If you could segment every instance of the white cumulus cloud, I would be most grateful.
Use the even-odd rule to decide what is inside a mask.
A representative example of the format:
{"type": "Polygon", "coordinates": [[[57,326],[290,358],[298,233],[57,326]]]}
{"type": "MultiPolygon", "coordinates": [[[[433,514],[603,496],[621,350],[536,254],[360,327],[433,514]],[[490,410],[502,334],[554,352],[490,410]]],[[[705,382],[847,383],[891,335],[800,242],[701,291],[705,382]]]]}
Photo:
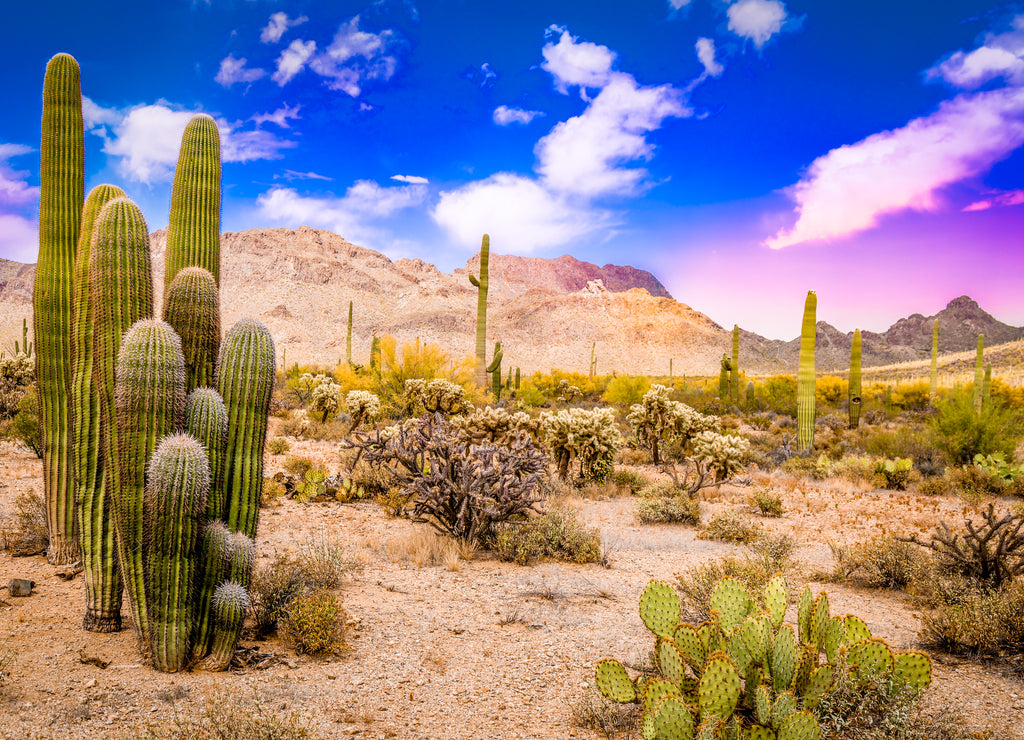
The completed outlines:
{"type": "Polygon", "coordinates": [[[236,58],[231,54],[222,60],[215,81],[224,87],[228,87],[239,82],[252,82],[262,78],[266,75],[266,71],[260,68],[246,68],[247,58],[236,58]]]}
{"type": "Polygon", "coordinates": [[[610,79],[616,54],[607,47],[589,42],[580,42],[563,27],[552,25],[547,30],[546,35],[549,39],[542,50],[543,59],[541,67],[553,75],[557,89],[565,95],[569,86],[592,87],[603,87],[610,79]],[[557,36],[557,42],[549,41],[557,36]]]}
{"type": "Polygon", "coordinates": [[[294,19],[289,19],[288,15],[284,12],[277,12],[271,15],[267,26],[262,29],[260,37],[261,42],[266,43],[276,43],[280,41],[283,35],[288,29],[302,24],[308,21],[308,17],[304,16],[298,17],[294,19]]]}
{"type": "Polygon", "coordinates": [[[39,188],[35,186],[30,186],[25,178],[30,174],[26,171],[13,169],[9,164],[10,159],[28,154],[34,151],[31,147],[19,144],[3,143],[0,147],[0,208],[7,206],[18,206],[35,203],[39,197],[39,188]]]}
{"type": "Polygon", "coordinates": [[[698,58],[705,70],[705,74],[712,77],[718,77],[723,73],[724,69],[723,65],[716,61],[716,49],[713,39],[702,37],[696,41],[695,47],[698,58]]]}
{"type": "Polygon", "coordinates": [[[310,64],[312,71],[325,78],[330,89],[343,91],[352,97],[358,97],[366,80],[389,80],[397,69],[397,57],[387,53],[394,39],[394,31],[385,30],[378,34],[359,29],[360,17],[357,15],[340,26],[330,46],[314,58],[310,64]]]}
{"type": "Polygon", "coordinates": [[[751,40],[757,48],[761,48],[774,35],[780,31],[787,17],[787,12],[783,3],[778,0],[739,0],[728,7],[728,29],[739,36],[751,40]]]}
{"type": "Polygon", "coordinates": [[[537,117],[542,117],[546,114],[540,111],[527,110],[500,105],[493,111],[493,119],[496,124],[504,126],[512,124],[528,124],[537,117]]]}
{"type": "Polygon", "coordinates": [[[398,174],[400,175],[393,175],[390,179],[401,182],[412,184],[425,185],[429,183],[428,179],[424,177],[398,174]]]}
{"type": "Polygon", "coordinates": [[[277,109],[271,113],[257,114],[251,117],[251,120],[258,126],[264,123],[273,123],[282,128],[289,128],[288,119],[300,120],[299,111],[301,106],[290,107],[286,104],[281,108],[277,109]]]}
{"type": "Polygon", "coordinates": [[[316,42],[311,40],[307,42],[296,39],[282,52],[277,61],[277,68],[272,78],[279,86],[283,86],[303,70],[316,50],[316,42]]]}
{"type": "Polygon", "coordinates": [[[28,218],[15,214],[0,214],[0,256],[16,261],[31,263],[36,261],[38,253],[38,227],[36,222],[28,218]]]}
{"type": "Polygon", "coordinates": [[[1024,84],[1024,15],[1019,15],[1014,19],[1011,30],[1003,33],[987,35],[983,44],[970,52],[958,51],[939,64],[927,71],[926,76],[932,79],[940,78],[959,88],[968,89],[975,89],[986,83],[1002,77],[1009,84],[1017,85],[1024,84]]]}
{"type": "Polygon", "coordinates": [[[0,148],[0,257],[22,262],[35,262],[38,249],[38,229],[36,220],[27,214],[35,211],[39,197],[39,187],[29,185],[27,178],[29,172],[12,168],[9,160],[32,153],[34,149],[28,146],[11,143],[1,143],[0,148]]]}

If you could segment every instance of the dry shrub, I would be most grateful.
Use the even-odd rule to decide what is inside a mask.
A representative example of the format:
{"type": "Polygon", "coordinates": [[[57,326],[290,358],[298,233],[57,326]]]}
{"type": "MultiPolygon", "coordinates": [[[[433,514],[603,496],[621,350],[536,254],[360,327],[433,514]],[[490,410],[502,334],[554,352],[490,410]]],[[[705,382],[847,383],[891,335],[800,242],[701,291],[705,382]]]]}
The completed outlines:
{"type": "Polygon", "coordinates": [[[762,528],[758,525],[744,520],[735,513],[730,511],[716,515],[698,532],[698,539],[715,540],[739,544],[749,544],[759,537],[762,528]]]}
{"type": "Polygon", "coordinates": [[[975,656],[1020,656],[1024,651],[1024,581],[1018,579],[999,589],[980,588],[960,577],[938,576],[939,582],[932,584],[930,595],[937,608],[923,616],[922,637],[927,643],[951,653],[975,656]]]}
{"type": "Polygon", "coordinates": [[[569,702],[569,711],[570,721],[573,726],[591,730],[598,733],[608,740],[620,737],[631,737],[638,726],[640,717],[640,708],[638,704],[622,704],[610,701],[596,691],[589,691],[580,696],[578,700],[569,702]]]}
{"type": "Polygon", "coordinates": [[[829,544],[835,561],[833,578],[837,580],[854,580],[872,588],[905,590],[914,583],[922,578],[930,566],[930,560],[920,547],[911,543],[899,540],[890,535],[883,535],[850,545],[829,544]]]}
{"type": "Polygon", "coordinates": [[[46,552],[49,542],[48,537],[46,504],[43,495],[31,488],[16,497],[14,503],[14,514],[0,522],[0,548],[9,552],[13,557],[32,556],[46,552]]]}
{"type": "Polygon", "coordinates": [[[522,522],[510,522],[498,525],[489,546],[501,559],[524,565],[546,558],[572,562],[580,564],[602,561],[601,540],[599,530],[588,528],[579,522],[574,511],[567,509],[554,509],[522,522]]]}
{"type": "Polygon", "coordinates": [[[270,440],[267,445],[268,451],[273,455],[280,455],[288,452],[291,447],[287,439],[283,437],[276,437],[270,440]]]}
{"type": "Polygon", "coordinates": [[[305,456],[295,455],[288,455],[283,461],[282,466],[285,471],[296,477],[301,478],[305,475],[305,473],[313,467],[313,462],[311,458],[305,456]]]}
{"type": "Polygon", "coordinates": [[[344,652],[347,646],[345,641],[347,614],[343,607],[341,597],[327,587],[299,594],[291,600],[285,609],[281,623],[287,638],[297,652],[310,655],[326,657],[344,652]]]}
{"type": "Polygon", "coordinates": [[[635,495],[651,482],[649,478],[641,473],[633,470],[625,469],[617,469],[609,477],[609,481],[620,488],[626,488],[630,494],[635,495]]]}
{"type": "Polygon", "coordinates": [[[636,517],[644,524],[663,524],[667,523],[699,525],[701,518],[701,510],[697,499],[682,495],[649,498],[645,496],[637,506],[636,517]]]}
{"type": "Polygon", "coordinates": [[[251,701],[244,701],[219,690],[200,710],[176,711],[170,721],[147,725],[141,736],[147,740],[305,740],[311,737],[311,733],[297,713],[282,714],[278,709],[265,706],[255,692],[251,701]]]}
{"type": "Polygon", "coordinates": [[[757,509],[761,516],[775,518],[780,517],[785,513],[785,509],[781,497],[763,488],[757,488],[751,495],[749,501],[750,505],[757,509]]]}
{"type": "Polygon", "coordinates": [[[386,543],[385,550],[388,558],[393,562],[410,562],[418,568],[446,565],[451,569],[450,564],[459,558],[459,549],[455,540],[425,527],[418,527],[411,532],[391,538],[386,543]]]}

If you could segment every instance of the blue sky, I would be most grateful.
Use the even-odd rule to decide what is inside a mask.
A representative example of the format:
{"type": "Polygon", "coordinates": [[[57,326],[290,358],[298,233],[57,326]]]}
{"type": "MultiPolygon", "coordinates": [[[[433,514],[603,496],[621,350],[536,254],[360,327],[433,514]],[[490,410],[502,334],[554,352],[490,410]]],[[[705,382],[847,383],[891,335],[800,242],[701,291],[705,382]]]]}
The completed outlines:
{"type": "Polygon", "coordinates": [[[223,152],[223,230],[304,225],[325,228],[394,257],[419,257],[447,270],[465,263],[486,230],[496,252],[632,264],[653,271],[678,298],[727,327],[735,323],[775,338],[796,336],[806,289],[818,291],[819,317],[842,328],[882,329],[909,312],[933,313],[958,294],[969,293],[1002,320],[1024,325],[1024,244],[1024,4],[968,0],[840,3],[778,0],[660,0],[561,2],[195,0],[20,4],[5,9],[10,35],[0,51],[7,111],[0,122],[0,257],[35,259],[41,82],[47,59],[61,50],[79,59],[85,100],[87,184],[118,183],[141,205],[151,228],[165,227],[179,135],[191,114],[207,111],[220,123],[223,152]]]}

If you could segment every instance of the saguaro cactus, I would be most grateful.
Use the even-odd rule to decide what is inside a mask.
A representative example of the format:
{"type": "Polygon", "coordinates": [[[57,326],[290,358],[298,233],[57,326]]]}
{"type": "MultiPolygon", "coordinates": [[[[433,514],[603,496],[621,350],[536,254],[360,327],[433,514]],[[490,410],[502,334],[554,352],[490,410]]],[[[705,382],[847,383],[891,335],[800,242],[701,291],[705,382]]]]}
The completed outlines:
{"type": "Polygon", "coordinates": [[[220,340],[220,322],[219,293],[214,278],[206,269],[199,267],[187,267],[180,270],[170,286],[164,300],[163,319],[174,329],[181,339],[186,366],[186,394],[200,387],[213,385],[216,357],[220,340]]]}
{"type": "Polygon", "coordinates": [[[470,283],[478,288],[476,336],[476,377],[477,385],[486,389],[487,378],[486,345],[486,322],[487,300],[489,281],[488,265],[489,261],[489,235],[483,234],[480,255],[480,269],[479,278],[471,274],[468,275],[470,283]]]}
{"type": "Polygon", "coordinates": [[[983,385],[984,371],[983,367],[984,343],[984,334],[978,334],[975,375],[973,387],[973,399],[976,410],[980,413],[982,408],[983,394],[983,385]]]}
{"type": "Polygon", "coordinates": [[[217,388],[227,409],[228,429],[223,486],[226,510],[224,519],[231,531],[240,531],[251,538],[255,538],[263,480],[263,456],[270,399],[276,372],[274,343],[269,331],[261,322],[251,319],[242,319],[229,330],[221,346],[217,369],[217,388]]]}
{"type": "Polygon", "coordinates": [[[991,390],[992,368],[991,363],[986,363],[983,385],[982,400],[982,409],[988,409],[991,403],[991,390]]]}
{"type": "Polygon", "coordinates": [[[721,366],[719,380],[719,400],[724,402],[727,399],[729,391],[729,382],[730,362],[729,357],[723,354],[721,361],[721,366]]]}
{"type": "Polygon", "coordinates": [[[166,247],[165,296],[180,269],[191,266],[206,268],[219,286],[220,268],[219,237],[221,196],[220,191],[221,169],[219,132],[213,118],[205,114],[197,114],[188,123],[183,134],[172,189],[172,197],[166,247]]]}
{"type": "Polygon", "coordinates": [[[797,397],[798,423],[798,446],[801,451],[812,450],[814,442],[815,407],[815,344],[816,322],[816,295],[814,291],[809,291],[806,298],[802,326],[799,360],[797,397]]]}
{"type": "Polygon", "coordinates": [[[202,665],[209,670],[219,671],[228,669],[234,653],[234,649],[249,605],[249,594],[242,585],[233,581],[228,581],[218,586],[212,597],[213,644],[210,656],[202,665]]]}
{"type": "Polygon", "coordinates": [[[210,471],[205,451],[198,441],[188,434],[173,434],[163,438],[155,450],[148,467],[144,501],[144,538],[147,608],[149,619],[148,635],[155,669],[165,672],[176,672],[185,668],[191,655],[190,642],[194,627],[193,586],[197,562],[197,539],[205,520],[206,500],[210,485],[210,471]]]}
{"type": "Polygon", "coordinates": [[[128,596],[136,629],[142,640],[148,635],[150,625],[145,596],[145,574],[143,558],[143,511],[146,465],[153,450],[163,437],[179,430],[183,426],[185,405],[185,365],[179,337],[167,323],[153,319],[144,319],[135,323],[124,335],[117,360],[115,397],[117,413],[116,434],[108,434],[109,428],[104,426],[104,435],[116,437],[117,463],[108,467],[113,473],[112,499],[114,505],[119,566],[128,596]]]}
{"type": "Polygon", "coordinates": [[[34,339],[39,390],[43,449],[43,471],[49,541],[47,560],[53,564],[75,563],[79,556],[79,545],[76,534],[69,400],[71,386],[72,280],[84,198],[84,147],[79,65],[69,54],[57,54],[48,62],[44,79],[40,174],[39,251],[33,294],[34,339]]]}
{"type": "Polygon", "coordinates": [[[378,370],[380,365],[380,357],[381,351],[380,338],[376,336],[373,336],[371,341],[369,365],[371,370],[378,370]]]}
{"type": "Polygon", "coordinates": [[[860,329],[855,329],[852,341],[849,380],[849,425],[852,430],[858,428],[862,402],[861,369],[862,338],[860,329]]]}
{"type": "Polygon", "coordinates": [[[349,300],[348,313],[347,333],[346,346],[346,361],[351,367],[352,363],[352,339],[353,317],[353,302],[349,300]]]}
{"type": "Polygon", "coordinates": [[[185,411],[186,431],[196,439],[205,449],[209,463],[211,484],[207,502],[206,517],[210,522],[223,518],[225,507],[224,493],[222,488],[225,450],[227,442],[227,415],[225,405],[219,393],[211,388],[204,387],[193,390],[187,397],[185,411]]]}
{"type": "Polygon", "coordinates": [[[486,368],[486,372],[492,376],[492,390],[496,401],[500,400],[501,386],[501,365],[503,357],[503,353],[500,341],[495,343],[492,361],[486,368]]]}
{"type": "Polygon", "coordinates": [[[933,403],[937,394],[937,369],[938,347],[939,320],[935,319],[933,327],[932,347],[931,356],[930,382],[929,389],[929,398],[933,403]]]}
{"type": "MultiPolygon", "coordinates": [[[[196,622],[192,645],[194,658],[201,659],[209,652],[215,629],[210,614],[211,601],[218,586],[229,580],[244,586],[249,585],[255,554],[254,541],[241,533],[231,533],[222,521],[218,520],[207,523],[202,536],[201,555],[201,570],[195,587],[196,622]]],[[[224,668],[212,668],[219,671],[224,668]]]]}
{"type": "Polygon", "coordinates": [[[739,350],[739,332],[738,325],[734,325],[732,340],[732,356],[730,364],[730,394],[732,403],[737,406],[740,402],[739,391],[739,372],[738,368],[739,350]]]}

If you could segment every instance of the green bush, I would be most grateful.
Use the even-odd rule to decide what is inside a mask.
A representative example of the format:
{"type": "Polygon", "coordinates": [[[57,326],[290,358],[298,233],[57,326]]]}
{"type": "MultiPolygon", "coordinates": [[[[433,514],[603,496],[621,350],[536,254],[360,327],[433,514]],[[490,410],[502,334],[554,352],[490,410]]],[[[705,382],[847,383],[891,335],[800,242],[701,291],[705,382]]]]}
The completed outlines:
{"type": "Polygon", "coordinates": [[[701,514],[699,503],[696,499],[683,495],[674,495],[672,496],[646,497],[641,500],[637,507],[636,516],[644,524],[670,523],[690,524],[695,526],[700,524],[701,514]]]}
{"type": "Polygon", "coordinates": [[[875,466],[875,471],[882,486],[886,489],[904,491],[911,480],[914,471],[912,461],[907,458],[892,460],[879,460],[875,466]]]}
{"type": "Polygon", "coordinates": [[[290,443],[283,437],[274,437],[268,444],[268,451],[273,455],[280,455],[290,451],[290,443]]]}
{"type": "Polygon", "coordinates": [[[18,410],[11,423],[10,432],[11,437],[28,447],[41,460],[43,453],[43,444],[42,433],[39,421],[39,403],[36,384],[32,384],[16,405],[18,410]]]}
{"type": "Polygon", "coordinates": [[[1018,413],[994,402],[985,406],[980,413],[976,412],[971,396],[962,391],[951,394],[938,404],[938,414],[930,421],[935,445],[945,453],[952,464],[958,466],[970,464],[977,454],[987,455],[1001,452],[1006,458],[1011,458],[1021,435],[1021,418],[1018,413]]]}
{"type": "Polygon", "coordinates": [[[749,500],[751,505],[757,509],[762,516],[769,517],[780,517],[785,513],[785,509],[781,497],[764,488],[757,488],[752,494],[749,500]]]}
{"type": "Polygon", "coordinates": [[[629,406],[640,403],[644,395],[651,388],[651,383],[645,376],[616,376],[609,381],[601,399],[606,403],[625,406],[629,406]]]}
{"type": "Polygon", "coordinates": [[[625,469],[617,469],[609,477],[609,481],[621,488],[628,488],[632,495],[636,495],[648,485],[650,484],[650,479],[637,471],[625,469]]]}
{"type": "Polygon", "coordinates": [[[760,526],[743,520],[734,512],[726,512],[717,515],[708,522],[697,535],[699,539],[717,540],[731,543],[744,544],[753,542],[759,535],[761,531],[760,526]]]}
{"type": "Polygon", "coordinates": [[[325,588],[299,594],[292,599],[284,610],[282,622],[286,636],[296,651],[300,653],[319,656],[328,656],[344,652],[347,646],[345,640],[347,614],[342,605],[341,599],[334,591],[325,588]]]}
{"type": "Polygon", "coordinates": [[[602,558],[600,534],[598,530],[589,528],[579,522],[574,511],[562,509],[555,509],[522,522],[507,522],[496,526],[492,540],[487,544],[501,559],[526,565],[541,559],[549,558],[582,564],[600,562],[602,558]]]}

